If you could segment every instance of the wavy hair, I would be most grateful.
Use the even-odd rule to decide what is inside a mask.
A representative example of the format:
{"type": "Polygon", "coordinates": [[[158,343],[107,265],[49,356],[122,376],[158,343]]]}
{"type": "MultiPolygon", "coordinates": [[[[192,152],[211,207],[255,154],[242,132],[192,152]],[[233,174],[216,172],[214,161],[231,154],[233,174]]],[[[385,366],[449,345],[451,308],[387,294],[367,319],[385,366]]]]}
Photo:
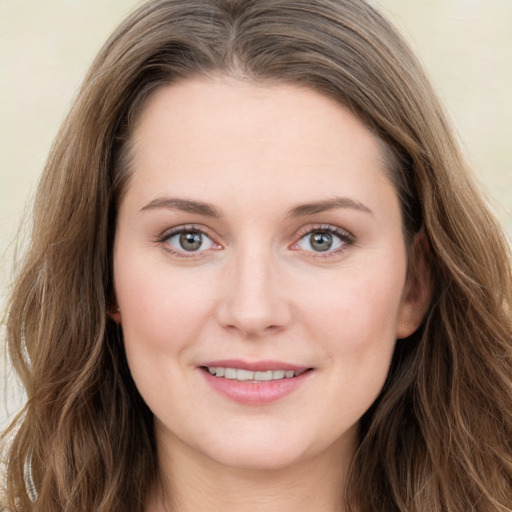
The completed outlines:
{"type": "Polygon", "coordinates": [[[422,68],[400,35],[369,3],[360,0],[156,0],[139,7],[111,36],[93,63],[51,150],[36,196],[30,244],[10,298],[6,332],[10,355],[27,391],[27,404],[4,436],[7,442],[6,508],[15,512],[143,511],[148,489],[157,479],[157,458],[152,415],[135,388],[125,358],[121,333],[107,314],[113,302],[112,250],[117,208],[130,176],[128,165],[132,127],[147,98],[159,87],[194,76],[221,73],[261,81],[303,84],[331,97],[354,112],[386,146],[391,176],[401,202],[406,242],[422,229],[428,242],[435,296],[422,327],[410,338],[398,341],[389,375],[380,396],[361,420],[360,439],[346,491],[347,509],[362,512],[503,512],[512,510],[512,390],[511,259],[505,236],[476,188],[446,116],[422,68]]]}

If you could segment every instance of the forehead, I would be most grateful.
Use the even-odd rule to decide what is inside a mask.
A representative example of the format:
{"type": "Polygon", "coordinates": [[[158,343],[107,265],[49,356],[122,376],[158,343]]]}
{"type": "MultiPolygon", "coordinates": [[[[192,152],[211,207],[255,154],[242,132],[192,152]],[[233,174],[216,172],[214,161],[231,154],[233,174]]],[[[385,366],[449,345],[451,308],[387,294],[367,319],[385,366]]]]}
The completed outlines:
{"type": "MultiPolygon", "coordinates": [[[[144,104],[135,127],[135,137],[147,135],[152,128],[161,129],[179,139],[184,138],[186,129],[189,133],[209,133],[212,143],[229,145],[236,138],[255,139],[259,142],[274,142],[283,144],[298,137],[307,138],[314,144],[326,142],[329,135],[342,137],[346,140],[360,141],[364,138],[379,151],[378,140],[351,111],[330,97],[307,87],[297,84],[256,81],[219,75],[185,80],[158,88],[144,104]],[[231,140],[223,139],[224,131],[230,132],[231,140]]],[[[154,130],[150,137],[155,136],[154,130]]]]}
{"type": "Polygon", "coordinates": [[[332,99],[309,88],[287,84],[265,84],[224,77],[211,77],[184,81],[158,89],[150,98],[138,118],[133,137],[132,180],[154,194],[175,191],[187,194],[187,187],[194,187],[195,193],[214,194],[223,185],[234,195],[242,197],[252,190],[252,195],[286,191],[291,200],[296,192],[298,200],[316,200],[318,195],[344,195],[344,189],[364,195],[372,195],[383,185],[390,186],[387,176],[385,152],[380,142],[353,113],[332,99]]]}

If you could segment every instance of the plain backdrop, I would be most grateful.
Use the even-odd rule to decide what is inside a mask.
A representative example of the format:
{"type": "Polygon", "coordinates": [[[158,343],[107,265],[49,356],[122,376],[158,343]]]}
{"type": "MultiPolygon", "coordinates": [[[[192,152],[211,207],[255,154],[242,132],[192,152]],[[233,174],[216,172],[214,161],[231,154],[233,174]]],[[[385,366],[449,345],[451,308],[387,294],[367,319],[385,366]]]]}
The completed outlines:
{"type": "MultiPolygon", "coordinates": [[[[88,66],[104,41],[119,22],[142,2],[128,0],[0,0],[0,319],[3,314],[5,301],[13,271],[12,263],[17,230],[23,213],[27,211],[48,151],[88,66]]],[[[492,206],[510,234],[512,234],[512,32],[512,0],[374,0],[407,37],[425,65],[457,128],[461,140],[492,206]]],[[[0,431],[22,402],[23,396],[9,367],[0,350],[0,431]]],[[[0,339],[4,345],[5,334],[0,328],[0,339]]]]}

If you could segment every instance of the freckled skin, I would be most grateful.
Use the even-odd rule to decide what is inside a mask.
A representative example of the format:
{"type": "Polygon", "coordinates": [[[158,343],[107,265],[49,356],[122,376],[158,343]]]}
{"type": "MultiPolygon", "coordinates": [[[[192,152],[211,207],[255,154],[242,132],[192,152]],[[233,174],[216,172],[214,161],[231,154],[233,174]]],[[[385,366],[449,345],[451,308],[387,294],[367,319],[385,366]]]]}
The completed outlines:
{"type": "Polygon", "coordinates": [[[298,466],[309,460],[317,471],[329,471],[350,457],[355,446],[358,421],[377,396],[386,378],[396,338],[407,336],[417,328],[417,321],[404,322],[417,305],[408,299],[407,265],[398,197],[384,170],[379,142],[352,113],[317,92],[291,85],[262,86],[225,78],[189,80],[158,90],[147,104],[135,130],[134,172],[120,208],[114,251],[115,288],[129,365],[138,389],[155,416],[157,441],[164,464],[179,452],[182,465],[197,458],[216,467],[268,470],[298,466]],[[279,401],[257,407],[232,402],[209,387],[199,366],[202,362],[222,359],[277,360],[314,368],[310,377],[299,389],[279,401]],[[141,209],[157,197],[183,198],[212,204],[222,215],[217,218],[170,208],[141,209]],[[295,206],[334,198],[346,197],[365,205],[370,212],[344,206],[301,217],[287,215],[295,206]],[[332,234],[336,250],[315,251],[306,232],[327,225],[351,234],[351,243],[332,234]],[[179,248],[179,235],[162,241],[162,233],[183,226],[204,231],[204,249],[187,252],[179,248]]]}

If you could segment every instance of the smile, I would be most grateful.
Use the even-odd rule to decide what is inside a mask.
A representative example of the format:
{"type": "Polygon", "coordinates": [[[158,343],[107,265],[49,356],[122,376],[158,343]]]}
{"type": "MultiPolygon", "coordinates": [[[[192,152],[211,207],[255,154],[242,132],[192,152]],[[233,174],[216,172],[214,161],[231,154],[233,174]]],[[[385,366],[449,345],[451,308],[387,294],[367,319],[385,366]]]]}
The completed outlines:
{"type": "Polygon", "coordinates": [[[248,362],[241,360],[225,360],[223,361],[211,361],[198,366],[207,384],[216,392],[232,401],[247,405],[257,406],[275,402],[292,393],[311,379],[315,372],[315,368],[276,361],[268,361],[248,362]]]}
{"type": "Polygon", "coordinates": [[[258,382],[288,379],[298,376],[305,371],[283,370],[253,371],[237,368],[215,367],[211,367],[207,367],[209,373],[214,376],[231,380],[246,381],[254,381],[258,382]]]}

